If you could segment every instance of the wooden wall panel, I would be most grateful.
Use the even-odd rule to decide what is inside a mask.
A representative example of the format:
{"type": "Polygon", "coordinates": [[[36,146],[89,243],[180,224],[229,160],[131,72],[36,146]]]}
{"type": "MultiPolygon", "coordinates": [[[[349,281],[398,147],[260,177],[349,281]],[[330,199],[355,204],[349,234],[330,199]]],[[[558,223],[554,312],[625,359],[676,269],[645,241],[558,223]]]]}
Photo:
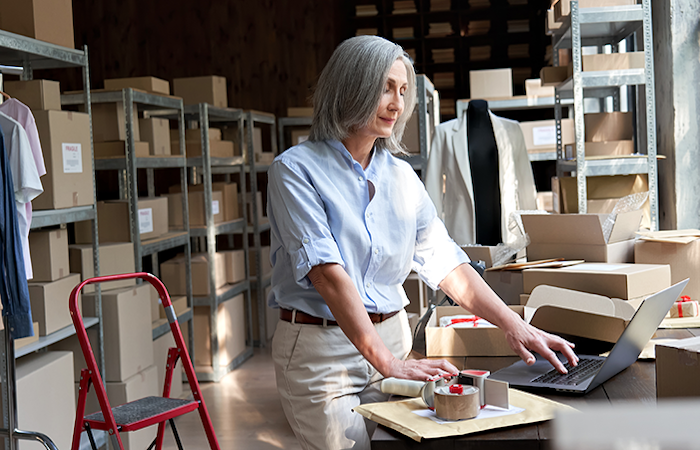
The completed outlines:
{"type": "MultiPolygon", "coordinates": [[[[216,74],[227,77],[229,106],[266,111],[285,117],[287,106],[304,106],[319,73],[344,35],[340,0],[209,0],[187,1],[159,0],[73,0],[76,45],[80,48],[85,43],[89,48],[93,89],[102,87],[104,78],[151,75],[168,80],[179,77],[216,74]]],[[[58,72],[49,74],[62,82],[64,90],[82,89],[80,74],[58,72]]]]}

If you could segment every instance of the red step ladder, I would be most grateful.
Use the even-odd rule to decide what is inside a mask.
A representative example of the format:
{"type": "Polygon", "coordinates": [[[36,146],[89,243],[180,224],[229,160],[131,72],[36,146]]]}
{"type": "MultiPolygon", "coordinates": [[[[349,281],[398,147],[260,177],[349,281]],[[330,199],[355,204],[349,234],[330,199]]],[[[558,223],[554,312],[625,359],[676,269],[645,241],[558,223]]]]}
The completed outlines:
{"type": "Polygon", "coordinates": [[[132,273],[118,275],[104,276],[87,279],[74,288],[70,296],[69,303],[70,312],[87,366],[81,373],[80,386],[72,446],[72,450],[79,450],[81,433],[86,430],[93,449],[97,450],[91,430],[102,430],[107,431],[114,449],[124,450],[120,433],[136,431],[158,423],[158,435],[149,448],[162,449],[166,421],[170,422],[179,448],[183,449],[172,419],[198,409],[210,448],[214,450],[220,449],[184,340],[168,293],[162,282],[150,273],[132,273]],[[78,306],[78,296],[84,285],[125,279],[140,278],[150,283],[157,291],[166,313],[176,346],[169,349],[162,397],[147,397],[114,407],[110,405],[78,306]],[[193,400],[175,399],[169,398],[173,372],[178,359],[182,359],[184,368],[193,396],[193,400]],[[84,416],[87,395],[91,384],[94,388],[100,407],[100,412],[84,416]]]}

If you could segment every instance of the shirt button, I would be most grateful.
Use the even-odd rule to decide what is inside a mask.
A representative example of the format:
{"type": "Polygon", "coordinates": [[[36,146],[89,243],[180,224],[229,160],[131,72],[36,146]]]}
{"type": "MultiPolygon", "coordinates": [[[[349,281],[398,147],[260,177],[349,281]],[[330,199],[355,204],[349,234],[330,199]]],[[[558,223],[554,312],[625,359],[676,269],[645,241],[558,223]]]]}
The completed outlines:
{"type": "Polygon", "coordinates": [[[363,181],[363,177],[361,176],[359,176],[358,179],[358,181],[363,181]]]}
{"type": "Polygon", "coordinates": [[[371,288],[371,282],[367,282],[366,285],[367,288],[371,288]]]}
{"type": "Polygon", "coordinates": [[[309,239],[308,238],[304,238],[303,241],[304,244],[308,244],[309,243],[309,239]]]}
{"type": "Polygon", "coordinates": [[[375,249],[374,253],[377,255],[379,254],[379,249],[375,249]]]}

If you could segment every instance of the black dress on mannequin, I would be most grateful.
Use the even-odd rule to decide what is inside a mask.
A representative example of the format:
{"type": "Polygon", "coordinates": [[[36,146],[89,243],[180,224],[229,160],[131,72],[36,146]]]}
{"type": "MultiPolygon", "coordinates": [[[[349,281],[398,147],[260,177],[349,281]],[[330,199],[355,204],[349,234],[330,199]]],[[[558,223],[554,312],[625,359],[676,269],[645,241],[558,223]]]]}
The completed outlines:
{"type": "Polygon", "coordinates": [[[498,151],[491,121],[489,114],[487,101],[482,100],[473,100],[469,102],[467,113],[467,127],[468,149],[475,204],[476,230],[476,244],[495,246],[502,242],[501,229],[501,213],[499,179],[499,168],[498,151]]]}

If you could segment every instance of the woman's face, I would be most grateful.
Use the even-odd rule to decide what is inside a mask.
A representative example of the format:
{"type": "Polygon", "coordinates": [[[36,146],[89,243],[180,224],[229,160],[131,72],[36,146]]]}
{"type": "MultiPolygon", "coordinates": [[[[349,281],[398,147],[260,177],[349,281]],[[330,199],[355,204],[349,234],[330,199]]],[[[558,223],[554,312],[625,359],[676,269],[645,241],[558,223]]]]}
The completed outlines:
{"type": "Polygon", "coordinates": [[[378,109],[374,118],[364,130],[367,134],[377,138],[386,138],[390,136],[396,122],[404,110],[404,94],[408,86],[407,74],[405,64],[400,60],[396,60],[392,66],[389,73],[386,85],[384,89],[378,109]]]}

